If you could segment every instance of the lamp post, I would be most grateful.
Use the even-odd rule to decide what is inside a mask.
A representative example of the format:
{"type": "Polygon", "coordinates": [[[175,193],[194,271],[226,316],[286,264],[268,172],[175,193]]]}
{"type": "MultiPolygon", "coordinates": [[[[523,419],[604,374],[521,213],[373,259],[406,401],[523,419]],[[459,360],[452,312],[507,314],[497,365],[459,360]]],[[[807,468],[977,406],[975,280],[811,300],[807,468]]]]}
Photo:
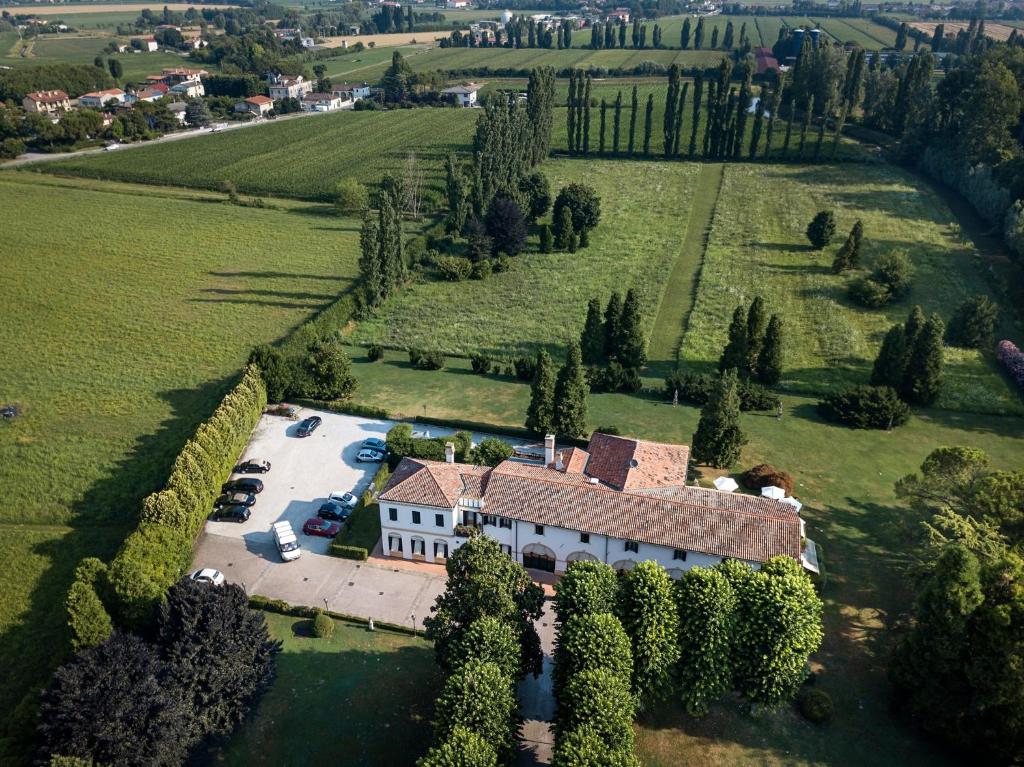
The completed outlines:
{"type": "Polygon", "coordinates": [[[323,598],[325,612],[329,611],[328,602],[327,598],[323,598]]]}
{"type": "Polygon", "coordinates": [[[415,613],[412,613],[410,617],[411,617],[413,629],[415,633],[416,627],[416,618],[415,613]]]}

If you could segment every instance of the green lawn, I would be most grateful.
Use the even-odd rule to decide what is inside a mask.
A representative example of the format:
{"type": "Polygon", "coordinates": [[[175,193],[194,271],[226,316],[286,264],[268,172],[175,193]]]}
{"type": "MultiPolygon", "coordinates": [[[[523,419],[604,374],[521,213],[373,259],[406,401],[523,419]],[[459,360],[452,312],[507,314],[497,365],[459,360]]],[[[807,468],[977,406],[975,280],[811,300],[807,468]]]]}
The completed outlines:
{"type": "MultiPolygon", "coordinates": [[[[717,706],[706,720],[696,721],[667,706],[639,726],[638,750],[644,764],[665,767],[681,764],[777,765],[872,764],[882,752],[892,764],[931,766],[950,762],[891,716],[885,675],[891,628],[913,596],[906,572],[908,540],[892,485],[899,477],[917,469],[923,458],[938,445],[968,445],[985,449],[1000,468],[1021,468],[1024,457],[1024,419],[927,411],[915,414],[907,425],[892,432],[849,430],[820,421],[812,398],[784,395],[784,417],[744,413],[741,424],[749,439],[737,471],[766,460],[794,474],[810,537],[818,543],[824,559],[825,643],[813,660],[820,684],[834,699],[837,714],[829,726],[812,726],[788,710],[752,717],[733,704],[717,706]]],[[[529,386],[504,377],[472,375],[467,360],[450,358],[443,372],[410,370],[405,354],[390,351],[382,362],[368,362],[363,351],[352,349],[354,371],[359,381],[358,401],[387,408],[393,416],[434,416],[508,427],[521,427],[529,398],[529,386]]],[[[666,404],[654,397],[604,394],[589,396],[589,426],[617,426],[624,434],[689,444],[700,412],[696,408],[666,404]]]]}
{"type": "Polygon", "coordinates": [[[443,182],[443,159],[450,150],[467,150],[477,117],[472,111],[440,108],[375,112],[345,112],[296,118],[247,129],[159,144],[120,153],[104,154],[47,163],[42,171],[144,183],[185,185],[217,190],[225,179],[233,181],[240,191],[312,199],[333,199],[333,189],[342,178],[353,177],[365,182],[377,182],[386,172],[399,172],[412,152],[424,171],[427,184],[437,189],[443,182]]]}
{"type": "Polygon", "coordinates": [[[162,483],[175,454],[200,421],[208,416],[255,344],[277,339],[313,315],[349,286],[356,270],[358,222],[318,214],[315,207],[289,202],[279,211],[228,206],[221,195],[60,180],[45,176],[0,173],[0,204],[6,223],[0,265],[8,291],[0,307],[0,324],[4,329],[4,363],[0,368],[0,402],[19,404],[24,414],[0,425],[0,546],[5,564],[0,573],[0,711],[5,714],[49,672],[66,651],[63,602],[74,566],[83,555],[110,556],[135,522],[141,498],[162,483]]]}
{"type": "Polygon", "coordinates": [[[582,181],[594,186],[601,199],[602,221],[591,234],[590,247],[573,254],[536,252],[537,238],[531,236],[531,251],[512,258],[510,271],[493,275],[484,281],[448,282],[429,276],[401,292],[355,331],[354,339],[360,342],[375,342],[401,348],[417,346],[464,354],[479,351],[495,354],[532,353],[542,344],[558,352],[569,338],[578,337],[589,299],[596,296],[604,303],[613,290],[638,289],[649,325],[653,322],[686,229],[686,218],[679,213],[690,209],[700,166],[682,163],[649,164],[596,161],[585,163],[554,159],[543,166],[555,192],[567,182],[582,181]]]}
{"type": "Polygon", "coordinates": [[[356,767],[411,766],[430,747],[434,698],[441,680],[430,643],[420,638],[381,630],[369,632],[365,627],[337,621],[331,639],[315,639],[310,632],[310,620],[266,613],[271,634],[285,643],[278,659],[278,678],[260,703],[253,717],[220,749],[213,753],[210,761],[230,767],[308,765],[339,763],[356,767]]]}
{"type": "MultiPolygon", "coordinates": [[[[928,186],[890,165],[775,166],[727,165],[692,318],[683,346],[682,363],[704,369],[715,365],[725,344],[729,321],[735,306],[761,293],[771,310],[782,314],[785,324],[785,371],[782,386],[791,392],[819,393],[866,381],[882,337],[890,325],[903,320],[914,303],[947,319],[966,297],[987,291],[979,252],[963,238],[950,210],[928,186]],[[905,250],[917,269],[910,296],[881,310],[868,310],[848,300],[845,289],[854,276],[831,274],[832,257],[857,218],[865,224],[864,262],[868,265],[882,253],[905,250]],[[808,221],[821,209],[834,209],[837,219],[837,240],[822,252],[812,251],[804,235],[808,221]]],[[[1021,399],[998,368],[991,353],[946,348],[946,380],[937,406],[944,408],[988,412],[1024,413],[1021,399]]],[[[1015,329],[1007,315],[999,337],[1012,337],[1015,329]]]]}

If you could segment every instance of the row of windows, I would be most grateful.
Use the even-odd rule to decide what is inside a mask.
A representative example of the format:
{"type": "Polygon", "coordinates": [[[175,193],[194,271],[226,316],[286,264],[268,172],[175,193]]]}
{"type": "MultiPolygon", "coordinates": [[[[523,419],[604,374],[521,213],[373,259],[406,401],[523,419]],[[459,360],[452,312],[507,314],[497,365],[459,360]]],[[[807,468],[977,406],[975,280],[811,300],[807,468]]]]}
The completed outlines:
{"type": "MultiPolygon", "coordinates": [[[[497,526],[501,528],[512,529],[512,519],[488,515],[481,515],[483,526],[497,526]]],[[[623,544],[625,550],[634,553],[639,553],[639,542],[627,541],[623,544]]],[[[687,551],[675,549],[673,553],[673,560],[686,561],[687,551]]],[[[411,513],[411,520],[413,524],[421,524],[421,512],[414,509],[411,513]]],[[[435,526],[444,527],[446,523],[444,514],[439,513],[435,515],[435,526]]],[[[545,526],[540,524],[534,524],[534,534],[542,537],[545,533],[545,526]]],[[[389,521],[398,521],[398,509],[389,507],[389,521]]],[[[580,543],[590,543],[590,533],[580,533],[580,543]]]]}

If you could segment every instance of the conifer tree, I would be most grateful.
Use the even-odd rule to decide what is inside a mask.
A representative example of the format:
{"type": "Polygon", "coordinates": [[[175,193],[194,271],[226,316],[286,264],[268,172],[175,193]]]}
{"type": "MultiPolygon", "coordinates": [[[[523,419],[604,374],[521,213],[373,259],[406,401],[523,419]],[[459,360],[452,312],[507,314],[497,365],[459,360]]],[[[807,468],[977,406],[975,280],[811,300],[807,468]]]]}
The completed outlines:
{"type": "Polygon", "coordinates": [[[704,21],[703,17],[699,17],[694,34],[694,50],[701,50],[704,36],[704,21]]]}
{"type": "Polygon", "coordinates": [[[747,335],[747,313],[742,306],[736,306],[728,333],[728,342],[724,349],[718,365],[720,372],[731,369],[746,375],[749,357],[747,335]]]}
{"type": "Polygon", "coordinates": [[[652,133],[652,120],[654,104],[653,100],[654,98],[653,93],[648,94],[645,112],[644,129],[643,154],[646,156],[650,156],[650,148],[652,133]]]}
{"type": "Polygon", "coordinates": [[[814,107],[814,96],[810,95],[801,124],[799,142],[798,157],[803,160],[807,134],[813,115],[814,107]]]}
{"type": "Polygon", "coordinates": [[[626,24],[624,20],[620,20],[618,28],[618,44],[620,49],[624,49],[626,46],[626,24]]]}
{"type": "Polygon", "coordinates": [[[569,233],[567,245],[565,250],[570,253],[576,253],[579,246],[579,237],[576,231],[573,230],[569,233]]]}
{"type": "Polygon", "coordinates": [[[635,136],[638,111],[639,111],[638,92],[638,87],[634,84],[632,91],[628,143],[628,152],[631,157],[635,152],[635,136]]]}
{"type": "Polygon", "coordinates": [[[943,341],[945,326],[942,320],[937,314],[933,314],[925,323],[910,349],[904,378],[902,394],[904,400],[915,404],[930,405],[934,403],[941,389],[943,366],[943,341]]]}
{"type": "Polygon", "coordinates": [[[722,47],[728,50],[733,47],[734,37],[734,29],[732,21],[728,20],[722,40],[722,47]]]}
{"type": "Polygon", "coordinates": [[[560,250],[568,250],[571,238],[575,233],[573,227],[572,216],[571,211],[567,205],[559,211],[559,215],[555,223],[555,230],[554,234],[555,242],[555,247],[560,250]]]}
{"type": "Polygon", "coordinates": [[[676,110],[675,122],[673,127],[672,148],[672,156],[679,157],[681,150],[681,134],[684,112],[690,83],[687,80],[682,86],[676,110]]]}
{"type": "Polygon", "coordinates": [[[710,143],[710,136],[715,116],[715,111],[717,102],[716,95],[717,84],[714,79],[710,79],[707,85],[707,110],[708,114],[705,120],[705,124],[702,141],[702,155],[705,159],[709,157],[710,143]]]}
{"type": "Polygon", "coordinates": [[[813,158],[816,163],[819,159],[827,126],[828,118],[832,108],[831,100],[826,102],[819,127],[813,158]]]}
{"type": "Polygon", "coordinates": [[[863,235],[863,225],[859,219],[854,225],[845,241],[835,256],[832,267],[833,272],[837,274],[849,269],[855,268],[859,263],[861,242],[863,235]]]}
{"type": "Polygon", "coordinates": [[[638,294],[631,287],[627,292],[618,329],[618,337],[615,356],[624,368],[641,369],[646,362],[646,340],[644,334],[638,294]]]}
{"type": "Polygon", "coordinates": [[[710,48],[713,50],[718,48],[719,34],[718,28],[717,26],[712,29],[711,40],[710,48]]]}
{"type": "Polygon", "coordinates": [[[622,93],[620,89],[617,94],[616,100],[614,104],[613,127],[613,138],[612,145],[614,154],[618,154],[620,147],[620,133],[621,123],[622,101],[622,93]]]}
{"type": "Polygon", "coordinates": [[[755,111],[755,117],[748,154],[750,159],[753,160],[757,158],[763,127],[764,116],[766,111],[767,89],[764,89],[758,99],[755,111]]]}
{"type": "Polygon", "coordinates": [[[782,102],[782,96],[785,83],[785,73],[779,73],[778,83],[772,94],[772,99],[769,108],[767,131],[765,146],[763,152],[763,156],[766,160],[771,153],[775,129],[775,125],[782,102]]]}
{"type": "Polygon", "coordinates": [[[377,222],[372,211],[367,210],[364,216],[360,235],[361,255],[359,264],[360,270],[362,295],[366,308],[372,308],[378,306],[383,299],[383,277],[380,259],[380,251],[377,222]]]}
{"type": "Polygon", "coordinates": [[[604,358],[605,334],[601,306],[599,301],[596,297],[589,300],[586,318],[580,341],[582,361],[588,365],[600,365],[604,358]]]}
{"type": "Polygon", "coordinates": [[[605,99],[601,100],[599,127],[599,154],[603,155],[606,150],[606,120],[607,104],[605,99]]]}
{"type": "Polygon", "coordinates": [[[621,295],[617,292],[613,292],[606,306],[604,314],[604,327],[605,331],[604,352],[606,359],[615,359],[620,335],[620,327],[623,309],[621,295]]]}
{"type": "Polygon", "coordinates": [[[735,159],[740,159],[748,114],[752,97],[752,67],[744,66],[745,73],[736,107],[736,125],[729,156],[735,159]]]}
{"type": "Polygon", "coordinates": [[[575,101],[576,87],[576,70],[572,67],[569,71],[569,77],[567,103],[567,142],[569,153],[573,155],[576,151],[575,140],[576,129],[575,131],[576,117],[575,101]]]}
{"type": "Polygon", "coordinates": [[[701,115],[701,109],[703,93],[703,77],[702,73],[698,72],[695,78],[695,86],[693,110],[693,116],[690,140],[688,150],[688,156],[691,160],[696,157],[698,129],[701,115]]]}
{"type": "Polygon", "coordinates": [[[756,372],[759,358],[764,342],[768,318],[763,298],[758,294],[753,300],[748,310],[747,317],[747,337],[748,359],[747,370],[756,372]]]}
{"type": "Polygon", "coordinates": [[[738,392],[738,380],[736,371],[731,369],[724,372],[714,386],[707,402],[703,407],[696,431],[691,441],[691,454],[695,462],[717,468],[729,468],[739,459],[742,446],[746,443],[746,439],[740,427],[740,402],[738,392]]]}
{"type": "Polygon", "coordinates": [[[583,125],[583,140],[582,149],[584,156],[589,155],[590,139],[591,109],[591,92],[592,78],[589,70],[586,75],[585,81],[583,125]]]}
{"type": "Polygon", "coordinates": [[[907,349],[904,328],[900,325],[893,325],[886,334],[873,365],[870,381],[871,386],[888,386],[898,391],[902,385],[907,361],[907,349]]]}
{"type": "Polygon", "coordinates": [[[781,153],[784,158],[788,155],[793,128],[795,113],[795,97],[790,97],[787,107],[788,114],[785,137],[781,153]]]}
{"type": "Polygon", "coordinates": [[[553,236],[551,226],[546,224],[541,228],[540,239],[540,249],[542,253],[551,253],[553,249],[553,236]]]}
{"type": "Polygon", "coordinates": [[[691,34],[691,23],[688,15],[684,20],[681,32],[680,47],[685,50],[689,47],[691,34]]]}
{"type": "Polygon", "coordinates": [[[566,361],[559,372],[555,385],[554,407],[555,411],[553,428],[556,434],[570,438],[581,436],[586,433],[587,404],[588,386],[583,369],[579,345],[573,341],[568,347],[566,361]]]}
{"type": "Polygon", "coordinates": [[[663,120],[664,148],[664,155],[669,158],[671,151],[673,122],[680,82],[680,74],[678,65],[674,64],[669,68],[668,83],[663,120]]]}
{"type": "Polygon", "coordinates": [[[582,148],[582,141],[583,121],[585,81],[584,73],[580,72],[577,78],[576,87],[575,108],[576,106],[575,144],[577,152],[580,152],[582,148]]]}
{"type": "Polygon", "coordinates": [[[550,433],[554,425],[555,372],[552,361],[547,352],[542,349],[536,356],[534,375],[531,385],[531,398],[527,413],[525,424],[526,428],[532,432],[543,435],[550,433]]]}
{"type": "Polygon", "coordinates": [[[757,362],[756,366],[758,381],[767,386],[774,386],[782,377],[782,349],[783,325],[781,317],[777,314],[773,314],[770,318],[765,336],[757,362]]]}
{"type": "Polygon", "coordinates": [[[918,337],[926,322],[926,317],[922,309],[919,305],[915,305],[909,314],[904,326],[904,336],[908,355],[916,343],[918,337]]]}

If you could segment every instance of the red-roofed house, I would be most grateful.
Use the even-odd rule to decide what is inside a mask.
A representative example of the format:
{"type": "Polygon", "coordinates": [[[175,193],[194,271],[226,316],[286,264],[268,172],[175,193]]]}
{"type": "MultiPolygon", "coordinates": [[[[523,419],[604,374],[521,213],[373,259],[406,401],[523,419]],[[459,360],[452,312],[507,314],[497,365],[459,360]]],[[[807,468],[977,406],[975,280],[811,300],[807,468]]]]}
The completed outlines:
{"type": "Polygon", "coordinates": [[[234,107],[234,112],[248,112],[257,116],[263,116],[273,110],[274,106],[274,100],[266,96],[259,95],[250,97],[236,103],[234,107]]]}
{"type": "Polygon", "coordinates": [[[759,47],[753,50],[756,64],[756,73],[762,75],[771,70],[779,71],[779,63],[770,48],[759,47]]]}
{"type": "Polygon", "coordinates": [[[557,450],[553,435],[545,439],[544,460],[508,459],[492,469],[454,463],[454,447],[447,449],[445,462],[403,459],[378,497],[384,554],[431,562],[442,560],[466,540],[464,526],[475,527],[497,540],[507,554],[528,567],[561,573],[571,561],[603,561],[621,572],[649,559],[660,563],[676,578],[692,566],[712,566],[729,557],[756,567],[773,556],[788,556],[817,571],[813,542],[805,541],[803,522],[791,504],[777,500],[685,485],[689,456],[688,447],[594,433],[586,449],[557,450]]]}
{"type": "Polygon", "coordinates": [[[29,93],[22,99],[22,107],[29,112],[44,114],[57,114],[71,109],[71,104],[67,93],[62,90],[49,90],[29,93]]]}

